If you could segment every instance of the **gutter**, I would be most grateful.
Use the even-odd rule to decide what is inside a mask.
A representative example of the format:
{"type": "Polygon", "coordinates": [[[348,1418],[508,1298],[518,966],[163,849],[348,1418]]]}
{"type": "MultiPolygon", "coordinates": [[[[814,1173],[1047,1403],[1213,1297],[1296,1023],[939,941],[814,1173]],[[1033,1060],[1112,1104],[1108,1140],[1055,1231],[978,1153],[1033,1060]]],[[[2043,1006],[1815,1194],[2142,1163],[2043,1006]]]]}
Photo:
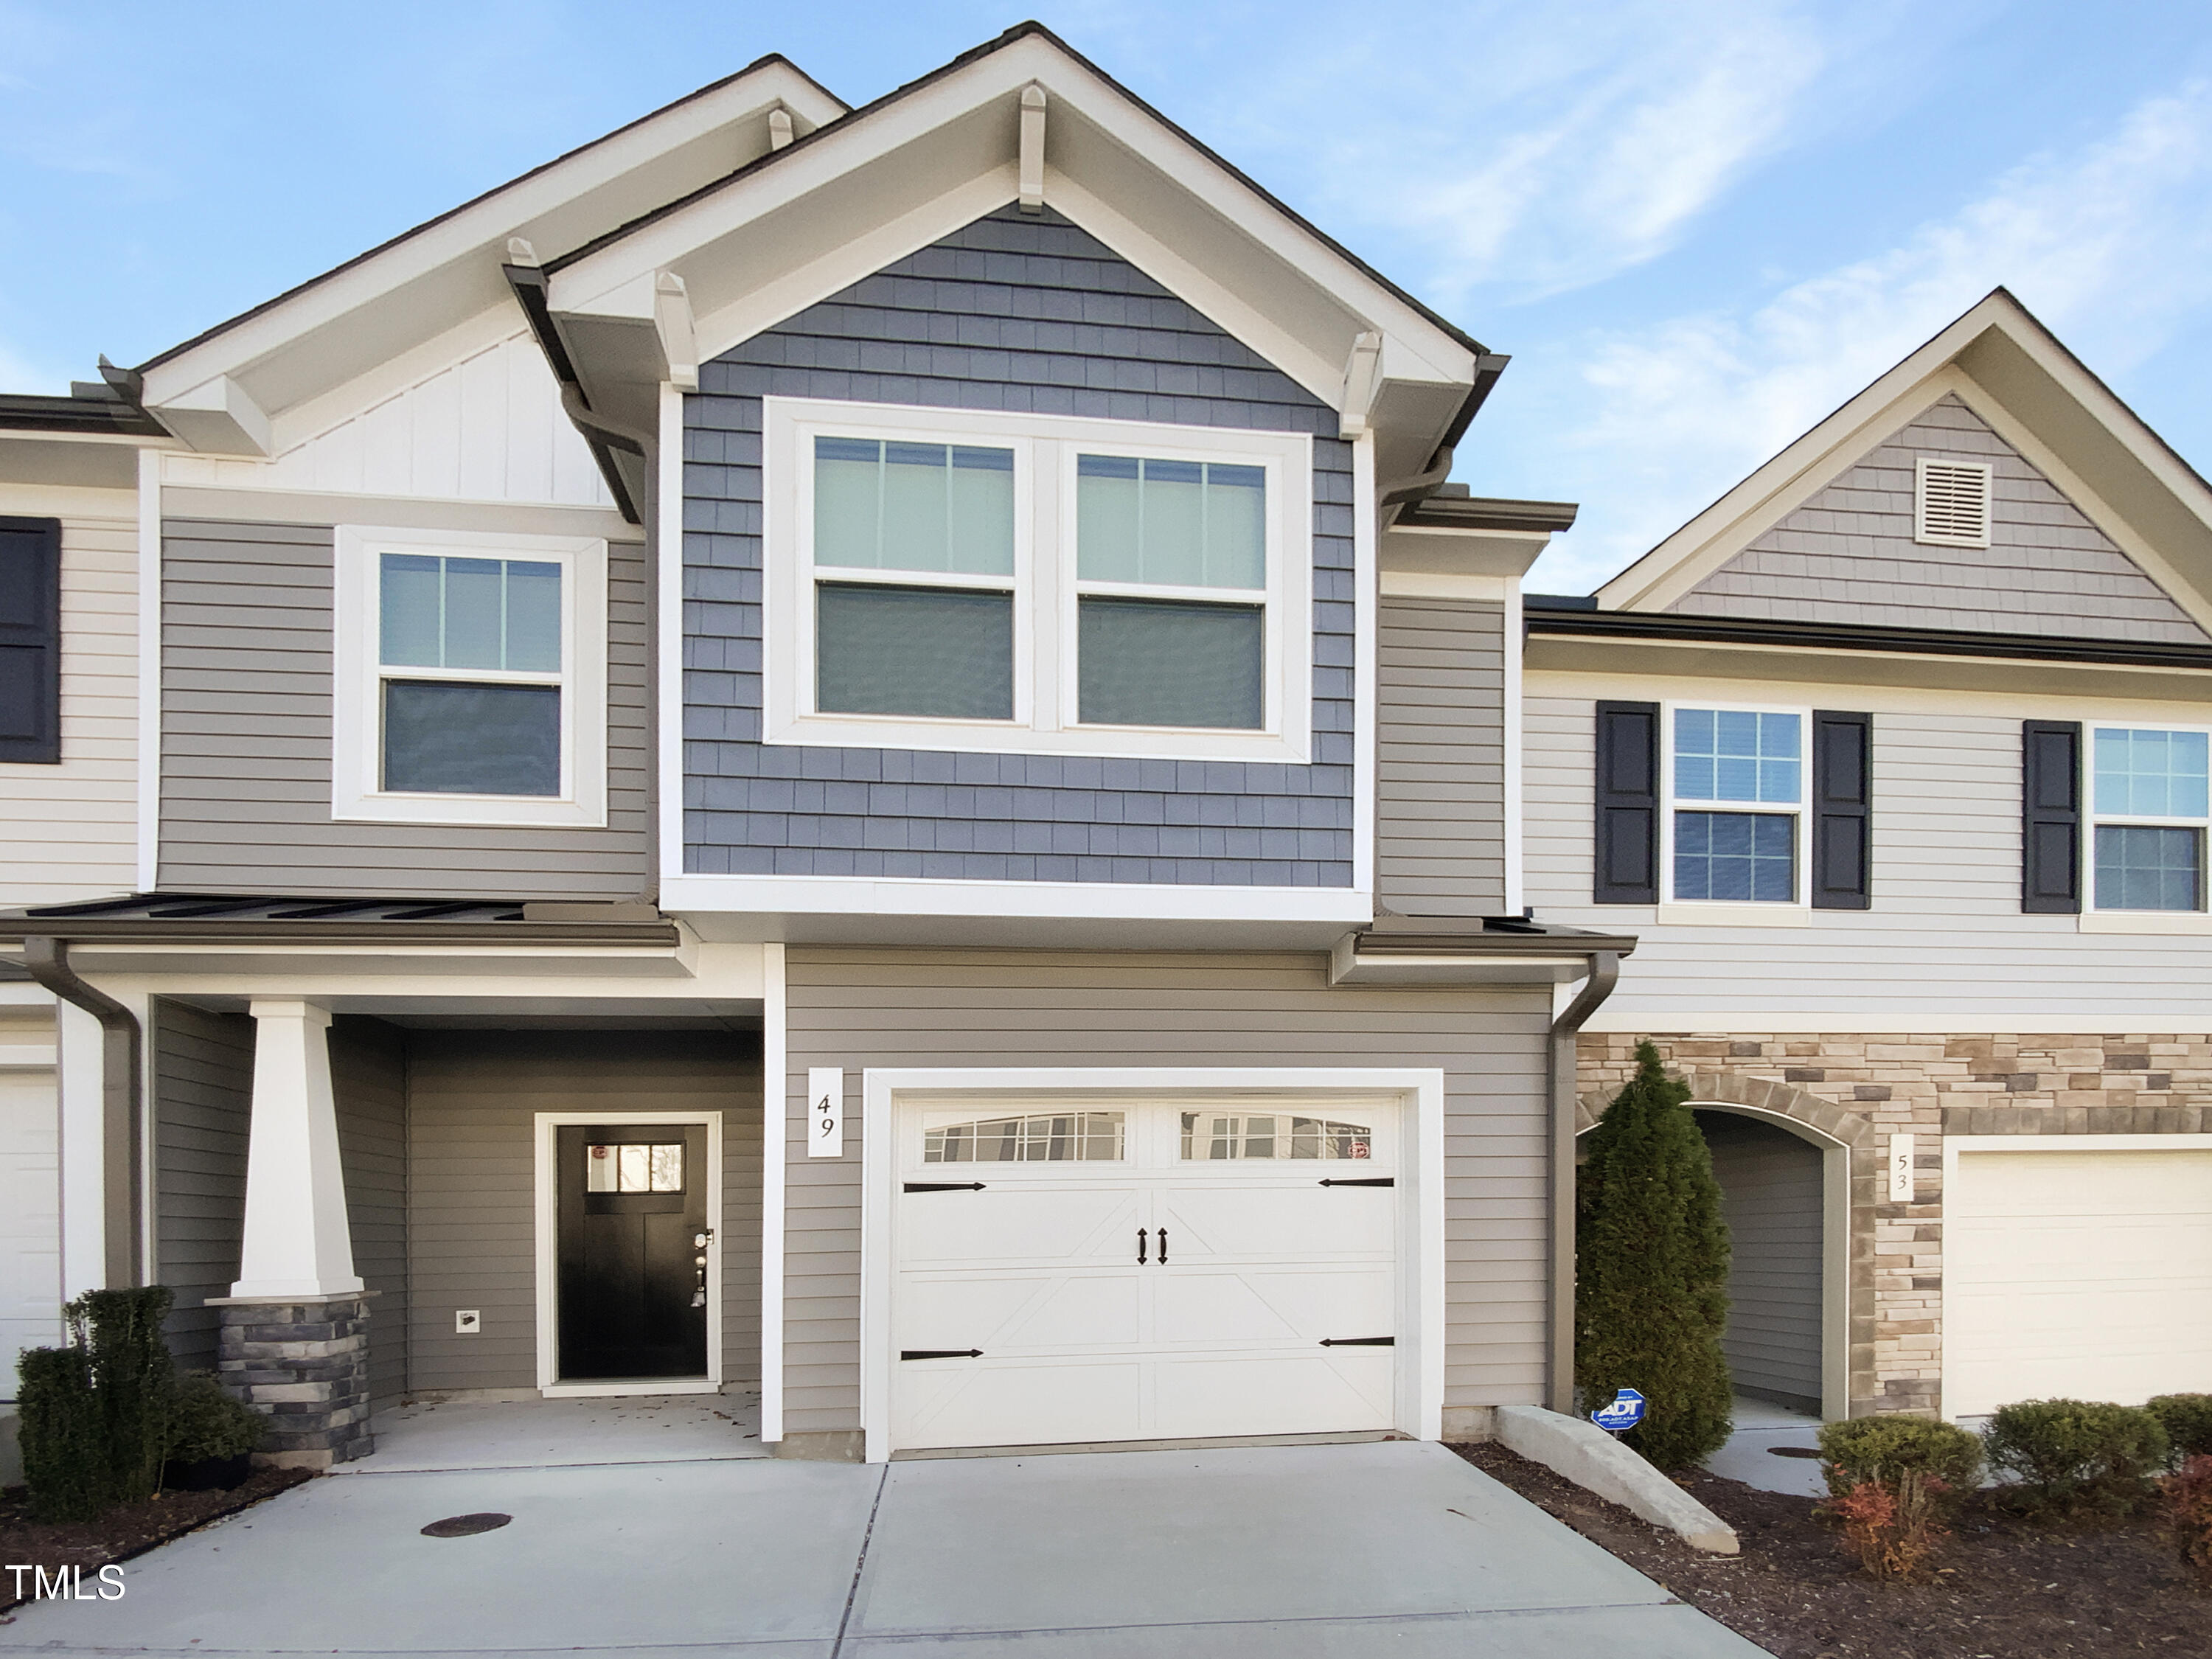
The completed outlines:
{"type": "Polygon", "coordinates": [[[1511,359],[1506,355],[1483,352],[1476,356],[1473,384],[1422,473],[1378,487],[1377,508],[1417,502],[1435,494],[1449,478],[1455,462],[1455,450],[1511,359]]]}
{"type": "Polygon", "coordinates": [[[1528,595],[1523,601],[1527,635],[1666,641],[1927,655],[2212,670],[2212,647],[2194,644],[2087,640],[2079,637],[1596,610],[1587,601],[1528,595]]]}
{"type": "Polygon", "coordinates": [[[1574,1000],[1555,1018],[1550,1029],[1548,1076],[1551,1093],[1552,1244],[1549,1259],[1552,1269],[1551,1344],[1548,1389],[1551,1410],[1575,1416],[1575,1366],[1576,1110],[1577,1103],[1577,1036],[1583,1025],[1615,989],[1620,974],[1620,951],[1601,949],[1592,954],[1590,974],[1574,1000]]]}
{"type": "Polygon", "coordinates": [[[41,941],[64,948],[70,941],[91,945],[140,944],[410,945],[555,946],[559,945],[651,946],[672,949],[682,944],[682,933],[674,922],[584,924],[530,921],[419,923],[243,920],[163,921],[158,918],[61,920],[0,918],[0,944],[20,939],[27,949],[41,941]]]}
{"type": "Polygon", "coordinates": [[[626,522],[642,525],[642,513],[621,474],[613,454],[617,451],[642,457],[647,453],[643,435],[608,423],[593,415],[577,369],[550,307],[549,283],[544,271],[539,266],[509,263],[501,268],[559,386],[562,408],[585,441],[626,522]]]}
{"type": "MultiPolygon", "coordinates": [[[[25,938],[23,963],[32,977],[59,999],[94,1016],[102,1028],[102,1064],[103,1287],[116,1288],[140,1284],[143,1267],[137,1218],[143,1209],[143,1030],[137,1017],[123,1004],[85,982],[69,964],[69,941],[47,934],[25,938]]],[[[68,1136],[57,1133],[58,1161],[67,1158],[68,1136]]]]}

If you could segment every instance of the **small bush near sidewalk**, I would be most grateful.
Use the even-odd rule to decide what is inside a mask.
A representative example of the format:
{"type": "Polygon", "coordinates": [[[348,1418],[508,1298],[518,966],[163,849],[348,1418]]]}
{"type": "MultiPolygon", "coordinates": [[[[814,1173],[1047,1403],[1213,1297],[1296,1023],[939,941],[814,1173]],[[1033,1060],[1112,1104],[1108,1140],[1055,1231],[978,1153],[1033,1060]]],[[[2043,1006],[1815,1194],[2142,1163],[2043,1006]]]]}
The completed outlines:
{"type": "Polygon", "coordinates": [[[2212,1394],[2193,1393],[2160,1395],[2147,1401],[2143,1408],[2158,1420],[2168,1437],[2168,1462],[2177,1468],[2192,1457],[2212,1455],[2212,1394]]]}
{"type": "Polygon", "coordinates": [[[1979,1437],[1954,1424],[1901,1416],[1874,1416],[1827,1423],[1819,1431],[1818,1443],[1830,1495],[1840,1500],[1867,1482],[1893,1486],[1908,1473],[1936,1481],[1954,1498],[1975,1491],[1980,1480],[1984,1452],[1979,1437]]]}
{"type": "Polygon", "coordinates": [[[1985,1451],[1993,1467],[2018,1479],[2012,1500],[2027,1513],[2051,1516],[2124,1516],[2134,1512],[2149,1495],[2149,1476],[2166,1463],[2166,1434],[2155,1417],[2145,1410],[2108,1403],[2043,1399],[2000,1407],[1984,1433],[1985,1451]]]}
{"type": "Polygon", "coordinates": [[[166,1453],[168,1462],[182,1464],[234,1457],[256,1450],[263,1442],[270,1421],[266,1416],[227,1394],[210,1374],[193,1371],[178,1378],[168,1407],[166,1453]]]}
{"type": "Polygon", "coordinates": [[[64,1306],[70,1341],[62,1348],[26,1350],[19,1361],[19,1440],[32,1511],[39,1519],[50,1522],[88,1522],[118,1504],[142,1501],[157,1492],[167,1446],[174,1367],[160,1328],[173,1298],[167,1287],[93,1291],[64,1306]]]}
{"type": "Polygon", "coordinates": [[[2166,1477],[2161,1482],[2164,1518],[2181,1560],[2207,1589],[2212,1589],[2212,1455],[2200,1455],[2187,1458],[2178,1473],[2166,1477]]]}
{"type": "Polygon", "coordinates": [[[1916,1580],[1925,1577],[1949,1531],[1940,1522],[1953,1505],[1954,1490],[1939,1478],[1908,1468],[1890,1480],[1864,1480],[1831,1504],[1830,1509],[1842,1522],[1845,1542],[1869,1576],[1881,1579],[1916,1580]]]}

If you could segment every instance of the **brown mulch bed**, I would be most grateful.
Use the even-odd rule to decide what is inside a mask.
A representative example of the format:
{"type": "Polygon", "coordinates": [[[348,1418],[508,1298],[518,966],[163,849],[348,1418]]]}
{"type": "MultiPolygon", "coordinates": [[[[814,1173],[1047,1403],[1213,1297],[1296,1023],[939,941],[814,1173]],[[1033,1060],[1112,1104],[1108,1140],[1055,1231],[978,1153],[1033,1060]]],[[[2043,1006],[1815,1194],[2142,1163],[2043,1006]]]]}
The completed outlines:
{"type": "MultiPolygon", "coordinates": [[[[52,1572],[57,1567],[82,1567],[84,1578],[90,1581],[101,1565],[126,1560],[209,1522],[251,1506],[314,1477],[311,1470],[267,1468],[257,1470],[236,1490],[166,1493],[146,1502],[118,1508],[94,1522],[41,1523],[29,1518],[25,1489],[18,1486],[0,1490],[0,1564],[33,1563],[52,1572]]],[[[0,1573],[0,1613],[22,1603],[14,1595],[15,1575],[0,1573]]]]}
{"type": "Polygon", "coordinates": [[[1764,1492],[1703,1472],[1681,1479],[1686,1490],[1737,1530],[1743,1553],[1735,1559],[1705,1554],[1536,1464],[1492,1443],[1454,1446],[1461,1456],[1692,1604],[1783,1659],[2052,1659],[2094,1655],[2212,1656],[2212,1598],[2185,1576],[2165,1534],[2148,1521],[2106,1528],[2033,1528],[1977,1499],[1963,1515],[1937,1565],[1947,1570],[1930,1584],[1873,1582],[1844,1552],[1835,1527],[1813,1516],[1820,1500],[1764,1492]]]}

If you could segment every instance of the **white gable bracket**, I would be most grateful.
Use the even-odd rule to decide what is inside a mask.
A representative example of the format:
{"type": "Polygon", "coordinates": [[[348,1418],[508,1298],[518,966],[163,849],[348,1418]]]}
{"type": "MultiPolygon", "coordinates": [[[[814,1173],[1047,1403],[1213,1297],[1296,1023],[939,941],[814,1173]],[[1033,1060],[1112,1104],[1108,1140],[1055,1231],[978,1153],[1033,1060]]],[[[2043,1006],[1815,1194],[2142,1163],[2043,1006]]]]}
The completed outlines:
{"type": "Polygon", "coordinates": [[[793,143],[794,132],[792,117],[788,110],[780,106],[769,110],[767,118],[770,152],[780,151],[793,143]]]}
{"type": "Polygon", "coordinates": [[[1340,437],[1355,440],[1367,433],[1370,416],[1380,384],[1379,368],[1383,337],[1378,331],[1365,331],[1356,336],[1346,365],[1342,393],[1339,406],[1340,437]]]}
{"type": "Polygon", "coordinates": [[[666,366],[668,382],[682,390],[695,391],[699,385],[697,343],[690,302],[683,277],[665,270],[655,276],[654,325],[666,366]]]}
{"type": "Polygon", "coordinates": [[[1033,81],[1023,89],[1020,98],[1018,206],[1022,212],[1032,214],[1040,213],[1044,203],[1044,152],[1047,97],[1042,87],[1033,81]]]}

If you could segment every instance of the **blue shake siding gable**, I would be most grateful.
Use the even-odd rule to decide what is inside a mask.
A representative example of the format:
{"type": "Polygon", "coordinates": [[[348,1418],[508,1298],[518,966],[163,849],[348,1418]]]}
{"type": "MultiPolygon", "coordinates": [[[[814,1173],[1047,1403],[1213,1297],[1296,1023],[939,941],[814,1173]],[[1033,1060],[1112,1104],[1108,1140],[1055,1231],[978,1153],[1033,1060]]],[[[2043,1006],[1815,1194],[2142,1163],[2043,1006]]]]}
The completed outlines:
{"type": "Polygon", "coordinates": [[[1337,438],[1334,411],[1103,245],[1051,210],[1032,217],[1007,207],[893,264],[705,365],[684,417],[684,870],[694,872],[1346,888],[1352,883],[1354,638],[1352,446],[1337,438]],[[1315,442],[1312,763],[1307,765],[1033,756],[762,744],[762,398],[774,395],[1309,433],[1315,442]]]}

